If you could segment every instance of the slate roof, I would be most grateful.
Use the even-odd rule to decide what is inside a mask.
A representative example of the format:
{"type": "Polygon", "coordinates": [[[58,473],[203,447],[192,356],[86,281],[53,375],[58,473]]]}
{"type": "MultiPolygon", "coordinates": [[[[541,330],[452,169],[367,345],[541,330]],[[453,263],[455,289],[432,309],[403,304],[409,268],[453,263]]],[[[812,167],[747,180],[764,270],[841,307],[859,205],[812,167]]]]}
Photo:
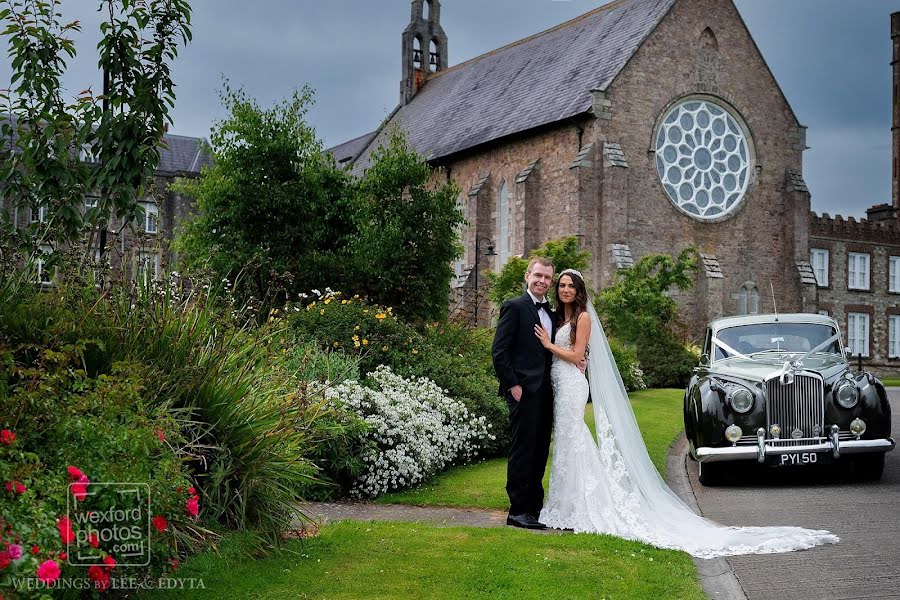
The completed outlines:
{"type": "Polygon", "coordinates": [[[373,131],[333,147],[328,150],[334,157],[338,163],[344,163],[354,158],[369,142],[376,135],[377,131],[373,131]]]}
{"type": "Polygon", "coordinates": [[[212,161],[204,138],[199,138],[169,134],[165,134],[164,138],[167,147],[160,147],[160,160],[157,170],[167,172],[190,172],[199,173],[201,167],[210,165],[212,161]]]}
{"type": "MultiPolygon", "coordinates": [[[[173,173],[186,172],[199,173],[202,167],[213,163],[205,139],[171,134],[165,134],[164,139],[166,143],[160,150],[160,161],[156,171],[173,173]]],[[[17,123],[16,118],[7,113],[0,115],[0,122],[17,123]]],[[[0,143],[5,148],[9,148],[14,140],[3,138],[0,143]]]]}
{"type": "Polygon", "coordinates": [[[437,73],[429,78],[408,105],[400,107],[369,142],[354,164],[354,172],[360,172],[368,166],[370,151],[387,141],[391,129],[396,125],[407,131],[412,147],[429,159],[443,157],[506,136],[562,120],[589,111],[592,105],[591,89],[605,90],[677,0],[617,0],[560,25],[437,73]]]}

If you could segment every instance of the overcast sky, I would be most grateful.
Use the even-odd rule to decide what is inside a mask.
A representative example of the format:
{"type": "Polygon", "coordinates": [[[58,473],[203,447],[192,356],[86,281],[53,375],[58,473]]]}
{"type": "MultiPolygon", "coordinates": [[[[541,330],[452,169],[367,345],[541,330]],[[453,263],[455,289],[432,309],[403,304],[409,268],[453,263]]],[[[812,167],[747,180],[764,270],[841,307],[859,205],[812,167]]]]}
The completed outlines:
{"type": "MultiPolygon", "coordinates": [[[[306,83],[316,90],[316,104],[308,117],[328,147],[373,130],[395,106],[399,97],[401,32],[409,21],[410,0],[200,0],[192,0],[194,40],[178,58],[173,71],[178,88],[172,133],[207,137],[213,120],[222,116],[217,95],[224,75],[265,105],[276,101],[306,83]]],[[[804,173],[815,211],[864,217],[866,207],[891,200],[891,69],[890,12],[900,10],[900,0],[735,0],[738,7],[800,121],[809,128],[804,173]]],[[[441,20],[449,39],[449,61],[454,64],[555,25],[607,2],[598,0],[443,0],[441,20]]],[[[73,93],[89,86],[101,90],[94,49],[98,35],[97,0],[62,0],[65,17],[81,20],[84,30],[76,40],[79,53],[65,82],[73,93]]],[[[9,82],[9,60],[0,61],[0,82],[9,82]]]]}

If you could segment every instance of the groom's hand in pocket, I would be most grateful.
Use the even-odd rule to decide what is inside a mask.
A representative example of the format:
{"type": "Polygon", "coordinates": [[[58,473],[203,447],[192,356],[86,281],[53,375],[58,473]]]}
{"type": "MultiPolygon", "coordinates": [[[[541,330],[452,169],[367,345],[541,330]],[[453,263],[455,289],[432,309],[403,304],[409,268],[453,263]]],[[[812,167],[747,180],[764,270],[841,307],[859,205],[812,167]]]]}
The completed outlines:
{"type": "Polygon", "coordinates": [[[513,398],[518,403],[521,399],[523,391],[521,385],[516,385],[510,388],[510,392],[513,398]]]}

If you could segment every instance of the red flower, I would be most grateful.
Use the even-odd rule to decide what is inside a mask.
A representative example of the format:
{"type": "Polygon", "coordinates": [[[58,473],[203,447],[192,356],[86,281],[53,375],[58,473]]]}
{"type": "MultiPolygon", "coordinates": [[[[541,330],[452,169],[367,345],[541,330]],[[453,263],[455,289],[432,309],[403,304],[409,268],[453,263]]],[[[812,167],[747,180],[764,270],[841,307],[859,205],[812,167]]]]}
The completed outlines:
{"type": "Polygon", "coordinates": [[[194,487],[192,485],[188,490],[188,494],[193,496],[194,495],[196,494],[196,491],[194,487]]]}
{"type": "MultiPolygon", "coordinates": [[[[67,546],[75,541],[75,537],[69,517],[63,517],[58,521],[57,526],[62,544],[67,546]]],[[[38,546],[35,546],[32,553],[37,553],[33,551],[38,546]]]]}
{"type": "Polygon", "coordinates": [[[79,501],[85,501],[87,494],[87,488],[90,482],[87,476],[82,474],[75,483],[71,483],[70,485],[74,497],[79,501]]]}
{"type": "Polygon", "coordinates": [[[187,501],[185,506],[188,514],[192,517],[196,517],[199,512],[199,504],[196,498],[193,497],[187,501]]]}
{"type": "Polygon", "coordinates": [[[75,481],[84,475],[82,471],[76,467],[70,465],[67,470],[71,480],[75,481]]]}
{"type": "Polygon", "coordinates": [[[21,495],[22,493],[23,495],[26,490],[26,486],[20,482],[16,481],[17,482],[14,482],[16,494],[21,495]]]}
{"type": "Polygon", "coordinates": [[[35,555],[39,554],[40,550],[40,549],[38,545],[33,545],[31,549],[31,552],[34,556],[35,555]]]}
{"type": "Polygon", "coordinates": [[[99,539],[96,533],[94,532],[90,532],[89,535],[89,544],[94,548],[98,548],[99,546],[99,539]]]}
{"type": "Polygon", "coordinates": [[[13,482],[11,481],[7,481],[5,485],[5,488],[8,493],[13,493],[14,489],[13,482]]]}
{"type": "Polygon", "coordinates": [[[159,532],[164,532],[167,528],[167,519],[162,515],[157,515],[151,520],[152,524],[159,532]]]}
{"type": "Polygon", "coordinates": [[[10,563],[10,557],[8,551],[4,550],[0,552],[0,569],[5,569],[10,563]]]}
{"type": "Polygon", "coordinates": [[[106,566],[108,570],[112,570],[115,566],[116,562],[113,556],[108,555],[103,558],[104,565],[106,566]]]}
{"type": "Polygon", "coordinates": [[[5,488],[7,492],[12,493],[19,495],[23,494],[26,490],[26,486],[18,481],[9,481],[5,483],[5,488]]]}
{"type": "Polygon", "coordinates": [[[63,551],[59,553],[59,558],[64,561],[67,560],[67,553],[64,551],[63,551]]]}
{"type": "Polygon", "coordinates": [[[179,565],[179,561],[176,559],[171,559],[171,563],[172,571],[177,571],[177,569],[179,565]]]}
{"type": "Polygon", "coordinates": [[[0,443],[7,446],[11,446],[16,438],[15,433],[8,429],[3,429],[0,433],[0,443]]]}
{"type": "Polygon", "coordinates": [[[161,430],[156,430],[156,434],[158,438],[161,442],[165,442],[165,436],[163,431],[161,430]]]}
{"type": "Polygon", "coordinates": [[[93,565],[88,570],[88,578],[94,582],[94,588],[102,591],[108,589],[110,582],[110,577],[108,572],[102,567],[98,565],[93,565]]]}
{"type": "Polygon", "coordinates": [[[39,565],[37,572],[38,579],[43,582],[49,584],[54,582],[60,577],[60,570],[58,564],[53,560],[47,560],[39,565]]]}

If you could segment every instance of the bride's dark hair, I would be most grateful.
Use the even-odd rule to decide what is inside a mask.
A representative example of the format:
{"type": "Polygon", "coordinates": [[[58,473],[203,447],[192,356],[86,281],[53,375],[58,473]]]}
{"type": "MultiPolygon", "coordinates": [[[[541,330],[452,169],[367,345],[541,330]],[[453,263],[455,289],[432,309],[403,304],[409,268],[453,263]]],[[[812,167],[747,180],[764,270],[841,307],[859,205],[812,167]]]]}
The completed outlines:
{"type": "Polygon", "coordinates": [[[563,272],[560,276],[556,286],[555,297],[555,304],[557,308],[557,329],[566,323],[565,312],[565,305],[560,298],[559,289],[559,282],[564,277],[569,276],[575,287],[576,294],[572,304],[572,313],[569,322],[571,323],[570,338],[570,343],[574,345],[576,337],[576,330],[578,319],[582,313],[586,312],[588,299],[585,283],[581,277],[571,272],[563,272]]]}

